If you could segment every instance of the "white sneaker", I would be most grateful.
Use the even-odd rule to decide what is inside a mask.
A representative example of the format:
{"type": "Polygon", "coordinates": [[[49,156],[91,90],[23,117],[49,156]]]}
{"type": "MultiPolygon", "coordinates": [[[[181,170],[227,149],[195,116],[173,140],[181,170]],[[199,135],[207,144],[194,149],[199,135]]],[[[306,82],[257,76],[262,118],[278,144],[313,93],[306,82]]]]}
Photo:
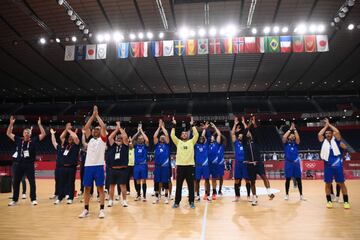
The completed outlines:
{"type": "Polygon", "coordinates": [[[160,202],[160,198],[155,198],[153,202],[153,204],[158,204],[160,202]]]}
{"type": "Polygon", "coordinates": [[[127,201],[125,200],[122,201],[122,206],[124,207],[128,207],[127,201]]]}
{"type": "Polygon", "coordinates": [[[104,209],[101,209],[99,213],[98,218],[103,219],[105,217],[105,213],[104,209]]]}
{"type": "Polygon", "coordinates": [[[333,200],[333,202],[339,202],[339,197],[337,197],[335,196],[333,200]]]}
{"type": "Polygon", "coordinates": [[[84,209],[82,213],[78,216],[80,218],[84,218],[88,216],[89,216],[89,211],[85,209],[84,209]]]}
{"type": "Polygon", "coordinates": [[[54,205],[57,205],[61,203],[61,202],[58,198],[54,203],[54,205]]]}
{"type": "Polygon", "coordinates": [[[26,199],[26,194],[22,194],[22,199],[26,199]]]}
{"type": "Polygon", "coordinates": [[[288,201],[289,199],[289,195],[285,195],[284,200],[288,201]]]}
{"type": "Polygon", "coordinates": [[[144,202],[147,202],[147,199],[146,198],[142,198],[143,203],[144,202]]]}
{"type": "Polygon", "coordinates": [[[118,194],[115,198],[116,201],[119,201],[120,200],[120,196],[118,194]]]}
{"type": "Polygon", "coordinates": [[[236,198],[232,201],[235,202],[239,202],[240,201],[240,197],[234,197],[236,198]]]}
{"type": "Polygon", "coordinates": [[[335,200],[335,195],[333,194],[331,194],[331,199],[333,203],[335,200]]]}
{"type": "Polygon", "coordinates": [[[154,191],[151,195],[151,196],[155,196],[155,192],[154,191]]]}
{"type": "Polygon", "coordinates": [[[69,199],[67,200],[67,204],[72,204],[73,202],[73,200],[69,199]]]}
{"type": "Polygon", "coordinates": [[[252,206],[256,206],[258,202],[257,201],[257,197],[253,197],[252,202],[252,206]]]}
{"type": "Polygon", "coordinates": [[[174,200],[174,197],[171,195],[169,196],[170,200],[174,200]]]}
{"type": "Polygon", "coordinates": [[[207,199],[208,202],[212,202],[211,196],[208,196],[207,199]]]}
{"type": "Polygon", "coordinates": [[[164,200],[165,205],[166,204],[169,204],[169,199],[166,197],[164,200]]]}
{"type": "Polygon", "coordinates": [[[17,203],[18,202],[12,201],[8,203],[8,206],[15,206],[17,203]]]}
{"type": "Polygon", "coordinates": [[[130,195],[130,192],[128,191],[127,190],[126,195],[130,195]]]}
{"type": "Polygon", "coordinates": [[[69,195],[66,195],[65,197],[66,201],[69,197],[69,195]]]}
{"type": "Polygon", "coordinates": [[[201,199],[200,196],[196,196],[195,198],[195,202],[196,201],[200,202],[201,199]]]}
{"type": "Polygon", "coordinates": [[[30,202],[32,203],[31,204],[34,206],[38,205],[37,201],[35,200],[30,202]]]}
{"type": "Polygon", "coordinates": [[[134,200],[135,201],[140,201],[141,200],[141,196],[137,196],[134,200]]]}
{"type": "Polygon", "coordinates": [[[305,196],[301,195],[300,196],[300,200],[302,201],[306,201],[307,199],[303,197],[305,196]]]}
{"type": "Polygon", "coordinates": [[[114,201],[110,200],[109,199],[107,207],[112,207],[113,206],[113,202],[114,201]]]}
{"type": "Polygon", "coordinates": [[[247,199],[248,202],[252,202],[252,200],[250,196],[248,196],[247,199]]]}

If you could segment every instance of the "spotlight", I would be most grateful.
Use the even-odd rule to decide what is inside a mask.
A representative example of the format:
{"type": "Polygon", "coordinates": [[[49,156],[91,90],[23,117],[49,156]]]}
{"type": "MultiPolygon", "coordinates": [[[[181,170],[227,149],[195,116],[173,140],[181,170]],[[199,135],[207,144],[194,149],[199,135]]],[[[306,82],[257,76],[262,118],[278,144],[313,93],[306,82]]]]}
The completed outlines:
{"type": "Polygon", "coordinates": [[[270,31],[270,26],[269,28],[268,26],[264,28],[263,32],[266,34],[268,34],[270,31]]]}
{"type": "Polygon", "coordinates": [[[105,37],[101,34],[98,34],[100,35],[96,35],[98,36],[96,37],[98,42],[103,42],[104,38],[105,37]]]}
{"type": "Polygon", "coordinates": [[[182,27],[182,29],[181,27],[178,33],[180,37],[184,39],[188,37],[189,31],[186,27],[182,27]]]}
{"type": "Polygon", "coordinates": [[[77,40],[76,36],[74,36],[70,39],[74,42],[78,41],[77,40]]]}
{"type": "Polygon", "coordinates": [[[222,37],[223,36],[226,34],[226,30],[223,28],[221,28],[219,33],[222,37]]]}
{"type": "Polygon", "coordinates": [[[124,37],[121,33],[117,32],[115,32],[113,36],[113,39],[117,42],[118,42],[124,39],[124,37]]]}
{"type": "Polygon", "coordinates": [[[111,37],[110,34],[106,33],[105,35],[104,33],[104,39],[106,42],[110,41],[111,37]]]}
{"type": "Polygon", "coordinates": [[[189,36],[192,37],[194,37],[196,33],[195,32],[194,30],[190,30],[189,32],[189,36]]]}
{"type": "Polygon", "coordinates": [[[340,18],[343,18],[347,15],[343,12],[339,12],[339,14],[338,14],[340,18]]]}
{"type": "Polygon", "coordinates": [[[353,30],[355,26],[353,25],[355,24],[349,24],[347,28],[349,29],[347,30],[353,30]]]}
{"type": "Polygon", "coordinates": [[[58,0],[58,4],[61,5],[64,3],[64,0],[58,0]]]}
{"type": "Polygon", "coordinates": [[[71,16],[73,15],[73,10],[69,9],[67,12],[68,15],[71,16]]]}
{"type": "Polygon", "coordinates": [[[82,39],[84,42],[88,40],[87,37],[84,36],[82,39]]]}
{"type": "Polygon", "coordinates": [[[39,40],[41,44],[45,44],[46,42],[45,38],[41,37],[43,38],[39,38],[41,39],[39,40]]]}
{"type": "Polygon", "coordinates": [[[153,33],[151,32],[147,32],[146,36],[147,36],[148,39],[152,39],[153,37],[153,33]]]}
{"type": "Polygon", "coordinates": [[[83,34],[88,34],[89,33],[89,29],[85,28],[83,32],[85,33],[83,34]]]}
{"type": "Polygon", "coordinates": [[[225,33],[228,37],[232,37],[232,36],[236,35],[237,31],[236,32],[236,27],[233,25],[228,25],[226,28],[225,33]]]}
{"type": "Polygon", "coordinates": [[[71,15],[70,19],[73,21],[77,20],[76,19],[76,16],[75,15],[71,15]]]}
{"type": "Polygon", "coordinates": [[[314,33],[316,30],[317,29],[315,25],[313,23],[311,26],[310,24],[309,31],[312,33],[314,33]]]}
{"type": "Polygon", "coordinates": [[[322,24],[321,24],[317,26],[317,30],[320,34],[321,33],[325,31],[325,26],[322,24]]]}
{"type": "Polygon", "coordinates": [[[130,33],[129,36],[130,39],[133,40],[136,38],[136,37],[134,33],[130,33]]]}
{"type": "Polygon", "coordinates": [[[336,23],[340,22],[340,18],[339,17],[335,17],[334,20],[335,24],[336,23]]]}
{"type": "Polygon", "coordinates": [[[210,36],[215,36],[217,32],[216,28],[213,27],[209,29],[209,32],[210,36]]]}
{"type": "Polygon", "coordinates": [[[70,40],[69,37],[66,37],[65,40],[67,42],[70,40]]]}
{"type": "Polygon", "coordinates": [[[52,39],[51,37],[49,40],[50,43],[53,43],[54,41],[53,37],[52,39]]]}
{"type": "Polygon", "coordinates": [[[330,24],[333,28],[335,26],[335,22],[331,22],[330,24]]]}
{"type": "Polygon", "coordinates": [[[347,3],[348,6],[350,7],[354,6],[355,2],[354,0],[348,0],[347,3]]]}
{"type": "Polygon", "coordinates": [[[144,37],[144,35],[141,31],[139,34],[138,32],[138,37],[139,39],[143,39],[144,37]]]}
{"type": "Polygon", "coordinates": [[[287,28],[289,27],[283,27],[282,29],[282,33],[287,33],[289,29],[287,28]]]}
{"type": "Polygon", "coordinates": [[[58,43],[60,43],[60,39],[59,38],[55,38],[55,41],[58,43]]]}
{"type": "Polygon", "coordinates": [[[345,13],[347,13],[349,10],[349,8],[345,6],[346,7],[344,7],[340,10],[345,13]]]}
{"type": "Polygon", "coordinates": [[[201,37],[205,36],[206,32],[204,28],[200,28],[198,32],[198,35],[201,37]]]}
{"type": "Polygon", "coordinates": [[[278,33],[280,29],[278,28],[280,27],[276,26],[273,28],[273,32],[276,33],[278,33]]]}
{"type": "Polygon", "coordinates": [[[300,34],[304,34],[305,33],[307,29],[305,24],[299,24],[297,27],[297,32],[300,34]]]}
{"type": "Polygon", "coordinates": [[[77,26],[79,26],[83,23],[79,20],[77,20],[76,23],[77,26]]]}
{"type": "Polygon", "coordinates": [[[251,32],[253,33],[251,34],[256,34],[257,33],[257,29],[256,28],[252,28],[251,32]]]}
{"type": "Polygon", "coordinates": [[[161,40],[164,36],[164,33],[162,32],[160,32],[158,36],[161,40]]]}
{"type": "Polygon", "coordinates": [[[85,27],[82,23],[79,27],[80,30],[83,30],[85,27]]]}

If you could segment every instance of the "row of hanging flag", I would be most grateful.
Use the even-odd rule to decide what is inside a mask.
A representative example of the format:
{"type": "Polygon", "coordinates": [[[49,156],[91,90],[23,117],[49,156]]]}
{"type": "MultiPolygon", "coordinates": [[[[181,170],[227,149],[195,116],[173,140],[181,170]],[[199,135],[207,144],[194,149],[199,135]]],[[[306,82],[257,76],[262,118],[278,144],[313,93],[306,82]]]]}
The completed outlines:
{"type": "MultiPolygon", "coordinates": [[[[148,41],[140,42],[123,42],[117,43],[117,57],[122,59],[131,57],[135,58],[148,57],[181,56],[188,56],[212,54],[230,54],[253,53],[288,53],[293,52],[297,53],[302,52],[325,52],[329,51],[328,35],[297,35],[295,36],[277,36],[255,37],[212,38],[179,40],[148,41]]],[[[84,60],[106,59],[107,44],[91,44],[89,45],[74,45],[66,46],[65,53],[65,61],[84,60]]]]}

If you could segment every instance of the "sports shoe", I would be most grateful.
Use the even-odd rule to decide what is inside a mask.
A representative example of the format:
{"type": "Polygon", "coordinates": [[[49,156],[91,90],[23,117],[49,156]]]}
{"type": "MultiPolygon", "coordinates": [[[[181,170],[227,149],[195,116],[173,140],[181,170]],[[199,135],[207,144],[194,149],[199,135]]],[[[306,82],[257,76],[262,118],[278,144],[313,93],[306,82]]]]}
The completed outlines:
{"type": "Polygon", "coordinates": [[[203,200],[207,200],[208,199],[208,195],[206,193],[203,198],[203,200]]]}
{"type": "Polygon", "coordinates": [[[66,195],[65,197],[66,201],[69,197],[69,195],[66,195]]]}
{"type": "Polygon", "coordinates": [[[252,203],[251,202],[252,206],[256,206],[257,204],[258,203],[256,198],[253,198],[252,203]]]}
{"type": "Polygon", "coordinates": [[[349,202],[344,202],[343,206],[345,210],[346,209],[350,209],[350,206],[349,202]]]}
{"type": "Polygon", "coordinates": [[[72,199],[68,199],[67,202],[68,206],[69,205],[73,203],[73,200],[72,199]]]}
{"type": "Polygon", "coordinates": [[[224,196],[223,195],[222,191],[218,191],[218,195],[220,196],[224,196]]]}
{"type": "Polygon", "coordinates": [[[247,200],[248,202],[252,202],[252,200],[250,196],[247,196],[247,200]]]}
{"type": "Polygon", "coordinates": [[[190,204],[190,208],[193,209],[195,209],[195,205],[194,202],[191,202],[190,204]]]}
{"type": "Polygon", "coordinates": [[[155,196],[155,192],[154,191],[151,195],[151,196],[155,196]]]}
{"type": "Polygon", "coordinates": [[[128,191],[127,190],[126,195],[130,195],[130,191],[128,191]]]}
{"type": "Polygon", "coordinates": [[[141,196],[137,196],[134,200],[135,201],[140,201],[141,200],[141,196]]]}
{"type": "Polygon", "coordinates": [[[82,213],[78,216],[80,218],[84,218],[88,216],[89,216],[89,211],[85,209],[84,209],[82,213]]]}
{"type": "Polygon", "coordinates": [[[22,199],[26,199],[26,194],[22,194],[22,199]]]}
{"type": "Polygon", "coordinates": [[[18,202],[12,201],[8,203],[8,206],[15,206],[17,203],[18,202]]]}
{"type": "Polygon", "coordinates": [[[269,200],[273,200],[275,196],[272,192],[271,194],[267,195],[269,196],[269,200]]]}
{"type": "Polygon", "coordinates": [[[285,195],[284,200],[288,201],[289,199],[289,195],[285,195]]]}
{"type": "Polygon", "coordinates": [[[300,200],[302,201],[306,201],[307,199],[303,197],[305,196],[301,195],[300,196],[300,200]]]}
{"type": "Polygon", "coordinates": [[[208,196],[207,199],[208,202],[211,202],[212,200],[210,196],[208,196]]]}
{"type": "Polygon", "coordinates": [[[336,197],[336,195],[332,201],[335,202],[339,202],[339,197],[336,197]]]}
{"type": "Polygon", "coordinates": [[[58,197],[56,195],[52,195],[52,196],[48,198],[50,199],[53,200],[51,199],[56,199],[58,197]]]}
{"type": "Polygon", "coordinates": [[[54,203],[54,205],[59,205],[61,202],[58,198],[54,203]]]}
{"type": "Polygon", "coordinates": [[[37,201],[36,200],[32,200],[34,201],[31,201],[31,204],[34,206],[38,205],[37,201]]]}
{"type": "Polygon", "coordinates": [[[101,209],[99,213],[98,218],[103,219],[105,217],[105,213],[104,209],[101,209]]]}
{"type": "Polygon", "coordinates": [[[125,200],[123,200],[122,203],[122,207],[128,207],[127,201],[125,200]]]}
{"type": "Polygon", "coordinates": [[[158,204],[160,200],[160,198],[155,198],[153,202],[153,204],[158,204]]]}
{"type": "Polygon", "coordinates": [[[143,197],[142,200],[143,202],[147,202],[147,199],[143,197]]]}
{"type": "Polygon", "coordinates": [[[109,200],[107,206],[108,207],[112,207],[113,205],[113,200],[109,200]]]}
{"type": "Polygon", "coordinates": [[[169,199],[167,198],[165,198],[164,201],[165,204],[168,204],[169,203],[169,199]]]}
{"type": "Polygon", "coordinates": [[[179,208],[179,204],[174,203],[172,207],[172,208],[176,209],[174,208],[179,208]]]}
{"type": "Polygon", "coordinates": [[[200,196],[196,196],[195,199],[195,200],[199,202],[200,200],[200,196]]]}
{"type": "Polygon", "coordinates": [[[334,194],[330,194],[331,196],[331,201],[334,201],[335,199],[335,195],[334,194]]]}
{"type": "Polygon", "coordinates": [[[232,201],[235,202],[239,202],[240,201],[240,197],[236,196],[234,200],[232,201]]]}
{"type": "Polygon", "coordinates": [[[216,194],[213,194],[212,196],[212,200],[216,200],[216,194]]]}
{"type": "Polygon", "coordinates": [[[326,205],[326,207],[330,209],[333,208],[333,203],[330,201],[328,201],[326,205]]]}
{"type": "Polygon", "coordinates": [[[116,195],[115,200],[118,201],[120,200],[120,196],[118,195],[116,195]]]}

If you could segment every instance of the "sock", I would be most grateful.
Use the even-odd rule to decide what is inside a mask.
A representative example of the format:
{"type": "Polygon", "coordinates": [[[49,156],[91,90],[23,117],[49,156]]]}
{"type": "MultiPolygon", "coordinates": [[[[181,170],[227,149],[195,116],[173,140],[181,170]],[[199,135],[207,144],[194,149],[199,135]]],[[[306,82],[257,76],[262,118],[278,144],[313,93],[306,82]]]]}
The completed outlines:
{"type": "Polygon", "coordinates": [[[140,184],[135,183],[137,184],[135,185],[138,198],[140,195],[141,197],[140,188],[140,184]]]}
{"type": "Polygon", "coordinates": [[[100,206],[100,210],[103,210],[104,209],[104,205],[102,203],[100,206]]]}
{"type": "Polygon", "coordinates": [[[287,195],[289,195],[290,181],[291,179],[290,178],[286,178],[285,186],[286,194],[287,195]]]}
{"type": "Polygon", "coordinates": [[[89,205],[85,205],[85,209],[89,211],[89,205]]]}
{"type": "Polygon", "coordinates": [[[234,183],[234,188],[236,197],[240,197],[240,184],[238,183],[234,183]]]}
{"type": "Polygon", "coordinates": [[[349,202],[348,197],[348,195],[343,195],[344,204],[345,202],[349,202]]]}
{"type": "Polygon", "coordinates": [[[332,202],[331,197],[330,195],[326,195],[327,202],[332,202]]]}
{"type": "Polygon", "coordinates": [[[156,199],[157,198],[159,197],[159,193],[157,191],[155,194],[156,199]]]}
{"type": "Polygon", "coordinates": [[[302,190],[302,182],[301,178],[296,178],[297,183],[300,195],[303,195],[302,190]]]}
{"type": "Polygon", "coordinates": [[[330,188],[331,191],[331,195],[334,195],[333,185],[331,183],[331,190],[330,188]]]}
{"type": "Polygon", "coordinates": [[[336,186],[336,197],[339,197],[340,195],[341,186],[338,184],[336,186]]]}
{"type": "Polygon", "coordinates": [[[267,194],[270,195],[271,194],[270,189],[270,188],[265,189],[267,190],[267,194]]]}
{"type": "Polygon", "coordinates": [[[143,193],[143,197],[146,198],[146,191],[147,187],[146,183],[143,183],[142,186],[143,193]]]}
{"type": "Polygon", "coordinates": [[[168,193],[166,191],[165,195],[166,199],[168,197],[168,193]]]}
{"type": "Polygon", "coordinates": [[[213,189],[213,195],[216,195],[217,191],[216,193],[216,189],[213,189]]]}
{"type": "Polygon", "coordinates": [[[251,184],[248,182],[247,181],[246,186],[247,195],[249,198],[250,194],[251,184]]]}

